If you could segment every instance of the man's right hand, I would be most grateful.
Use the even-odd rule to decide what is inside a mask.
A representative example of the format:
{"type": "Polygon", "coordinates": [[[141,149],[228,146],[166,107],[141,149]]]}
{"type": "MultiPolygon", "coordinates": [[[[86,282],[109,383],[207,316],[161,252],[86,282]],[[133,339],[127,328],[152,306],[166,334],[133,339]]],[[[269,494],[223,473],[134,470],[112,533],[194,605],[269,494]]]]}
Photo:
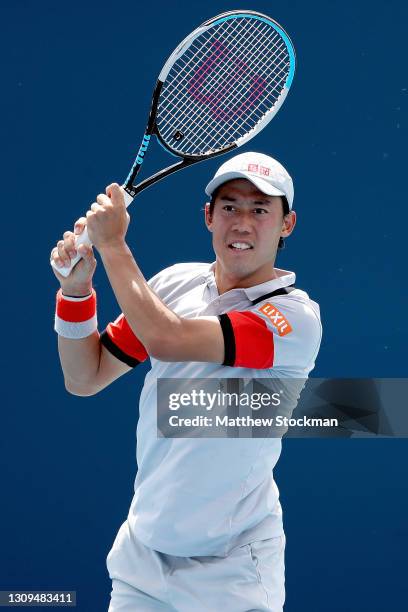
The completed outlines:
{"type": "Polygon", "coordinates": [[[86,218],[82,217],[76,221],[73,232],[68,231],[64,233],[63,237],[51,251],[51,259],[56,264],[57,269],[66,266],[70,266],[71,261],[78,253],[83,257],[76,265],[67,278],[63,277],[53,266],[52,268],[61,285],[62,291],[65,295],[76,296],[84,296],[92,292],[92,279],[96,266],[96,261],[92,247],[84,245],[79,246],[78,251],[75,246],[75,237],[83,232],[86,225],[86,218]]]}

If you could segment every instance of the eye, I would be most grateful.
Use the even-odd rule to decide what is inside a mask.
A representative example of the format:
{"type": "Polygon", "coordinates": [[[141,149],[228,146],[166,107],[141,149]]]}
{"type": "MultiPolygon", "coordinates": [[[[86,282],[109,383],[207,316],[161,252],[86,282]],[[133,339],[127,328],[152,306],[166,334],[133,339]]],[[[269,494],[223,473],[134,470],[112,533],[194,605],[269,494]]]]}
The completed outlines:
{"type": "Polygon", "coordinates": [[[236,209],[231,205],[224,205],[223,208],[226,212],[231,212],[236,209]]]}
{"type": "Polygon", "coordinates": [[[269,211],[263,208],[255,208],[254,211],[257,214],[267,214],[268,212],[269,211]]]}

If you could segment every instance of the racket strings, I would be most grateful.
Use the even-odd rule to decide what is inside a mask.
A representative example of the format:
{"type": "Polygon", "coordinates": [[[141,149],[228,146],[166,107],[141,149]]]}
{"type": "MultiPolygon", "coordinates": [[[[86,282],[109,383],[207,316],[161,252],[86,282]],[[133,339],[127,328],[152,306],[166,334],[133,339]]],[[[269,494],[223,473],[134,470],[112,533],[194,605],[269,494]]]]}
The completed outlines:
{"type": "MultiPolygon", "coordinates": [[[[200,125],[200,129],[194,133],[194,142],[189,141],[194,147],[199,139],[200,144],[205,144],[211,138],[211,134],[208,133],[208,128],[212,126],[212,136],[219,136],[224,134],[225,126],[215,130],[213,118],[203,117],[200,125]],[[200,132],[202,132],[203,136],[200,141],[200,132]]],[[[265,114],[271,109],[262,99],[259,104],[253,109],[249,120],[243,119],[239,125],[234,124],[234,127],[239,130],[242,135],[248,132],[265,114]]],[[[270,92],[273,103],[276,103],[287,75],[286,62],[274,75],[275,80],[281,76],[281,81],[277,87],[277,91],[270,92]]],[[[184,105],[184,108],[178,109],[179,111],[177,118],[179,122],[183,122],[188,115],[190,110],[189,105],[184,105]]],[[[171,137],[172,126],[171,123],[163,134],[164,138],[171,137]]],[[[239,97],[236,96],[227,98],[229,103],[237,101],[239,97]]],[[[176,116],[169,111],[171,118],[176,116]]]]}
{"type": "MultiPolygon", "coordinates": [[[[236,91],[230,92],[228,98],[228,104],[230,107],[239,101],[239,96],[246,84],[240,83],[238,87],[235,87],[236,91]]],[[[276,51],[275,62],[280,74],[286,66],[286,55],[282,49],[279,55],[276,51]]],[[[211,99],[211,97],[217,90],[222,83],[222,79],[217,75],[218,78],[214,79],[214,82],[211,88],[207,88],[205,95],[207,99],[211,99]]],[[[183,120],[186,115],[189,108],[188,104],[185,102],[184,107],[180,107],[178,110],[180,113],[179,119],[183,120]]],[[[236,63],[236,69],[228,72],[228,79],[234,78],[240,71],[240,65],[236,63]]],[[[257,75],[256,80],[260,84],[262,83],[263,73],[257,75]]],[[[260,116],[270,108],[266,104],[260,116]]],[[[278,72],[275,72],[274,78],[278,77],[278,72]]],[[[280,92],[277,93],[274,102],[278,97],[280,92]]],[[[272,97],[275,92],[272,91],[272,97]]],[[[168,134],[164,134],[166,137],[168,134]]]]}
{"type": "MultiPolygon", "coordinates": [[[[228,70],[228,71],[224,69],[224,72],[220,72],[215,76],[219,78],[214,79],[212,89],[207,86],[205,94],[203,97],[204,99],[211,100],[211,96],[214,91],[216,91],[223,82],[223,77],[228,77],[229,82],[231,82],[231,75],[233,78],[235,73],[243,66],[244,62],[240,61],[235,63],[235,71],[228,70]]],[[[239,82],[238,87],[235,91],[229,93],[228,102],[231,109],[231,103],[237,102],[239,99],[239,93],[245,90],[246,83],[239,82]]],[[[265,42],[260,39],[259,32],[258,30],[257,35],[257,39],[256,41],[257,45],[252,45],[252,49],[259,53],[264,50],[261,47],[262,42],[265,42]]],[[[187,114],[186,111],[189,105],[185,102],[184,106],[179,109],[181,112],[179,118],[184,120],[184,116],[187,114]]],[[[261,77],[266,73],[265,69],[262,73],[258,73],[256,80],[261,84],[261,77]]],[[[279,38],[276,32],[274,30],[274,35],[272,39],[273,44],[279,38]]],[[[247,43],[246,54],[246,60],[251,58],[248,53],[250,49],[247,43]]],[[[229,54],[230,56],[233,50],[231,44],[229,46],[229,54]]],[[[281,71],[278,70],[273,76],[276,78],[281,71]]],[[[283,49],[281,49],[281,55],[277,58],[282,60],[283,49]]],[[[197,56],[197,45],[195,45],[195,51],[194,55],[197,56]]],[[[264,26],[261,31],[267,31],[267,26],[264,26]]],[[[191,74],[192,70],[191,66],[191,62],[189,62],[190,66],[189,74],[191,74]]],[[[230,64],[224,62],[225,66],[230,68],[230,64]]],[[[278,95],[275,95],[274,102],[278,97],[278,95]]],[[[271,41],[267,39],[266,42],[270,43],[271,41]]],[[[168,136],[168,133],[165,133],[164,136],[168,136]]],[[[264,109],[268,110],[267,105],[264,109]]],[[[282,67],[278,64],[278,68],[282,67]]],[[[230,36],[230,42],[232,40],[230,36]]],[[[184,62],[184,66],[187,64],[184,62]]],[[[248,62],[244,65],[248,65],[248,62]]],[[[217,133],[220,133],[219,129],[217,133]]],[[[184,72],[186,72],[184,67],[184,72]]],[[[254,80],[252,76],[252,81],[254,80]]],[[[174,118],[174,113],[172,115],[174,118]]],[[[276,45],[273,46],[276,48],[276,45]]],[[[166,131],[169,132],[170,130],[166,131]]]]}
{"type": "MultiPolygon", "coordinates": [[[[200,129],[196,130],[191,138],[186,137],[183,143],[184,151],[188,153],[200,146],[203,151],[212,148],[211,141],[220,135],[225,141],[225,128],[216,129],[217,124],[211,119],[204,120],[202,117],[200,123],[200,129]],[[191,145],[190,150],[186,149],[186,142],[191,145]],[[207,129],[211,127],[211,132],[207,129]]],[[[236,130],[233,139],[226,140],[225,144],[233,142],[241,136],[249,132],[265,115],[271,108],[267,106],[258,105],[256,109],[258,112],[252,114],[250,120],[244,120],[238,123],[238,119],[230,127],[236,130]]],[[[173,131],[172,125],[164,135],[164,138],[170,138],[173,131]]],[[[187,111],[184,115],[176,117],[180,123],[187,115],[187,111]]],[[[276,95],[274,102],[276,103],[279,95],[276,95]]]]}
{"type": "MultiPolygon", "coordinates": [[[[226,60],[233,58],[233,53],[237,53],[237,49],[233,44],[236,39],[231,38],[229,41],[229,49],[223,59],[225,64],[224,69],[215,74],[213,81],[213,90],[221,80],[228,78],[229,79],[236,73],[240,66],[239,62],[235,62],[235,71],[234,68],[234,64],[228,64],[226,60]]],[[[249,53],[253,51],[258,52],[266,51],[260,47],[263,41],[261,41],[259,34],[256,40],[255,38],[255,42],[258,46],[247,44],[245,49],[246,53],[245,62],[248,66],[254,70],[254,71],[260,67],[256,65],[255,66],[249,53]]],[[[185,69],[181,70],[178,77],[185,76],[190,77],[193,69],[190,62],[189,74],[186,73],[185,69]]],[[[279,38],[277,34],[273,39],[266,39],[266,43],[275,43],[279,38]]],[[[174,86],[170,85],[169,88],[169,92],[174,91],[174,86]]],[[[207,87],[206,89],[207,93],[211,93],[211,89],[207,87]]],[[[270,50],[275,51],[277,47],[276,45],[270,50]]],[[[190,61],[194,60],[194,56],[190,61]]]]}
{"type": "MultiPolygon", "coordinates": [[[[253,83],[254,87],[249,92],[249,100],[246,104],[242,104],[240,109],[236,112],[237,117],[231,117],[229,121],[230,128],[239,129],[240,133],[244,133],[249,129],[267,113],[270,107],[261,100],[255,107],[255,102],[261,95],[264,86],[262,81],[258,80],[253,83]],[[250,120],[242,116],[248,105],[253,105],[250,120]],[[241,124],[236,124],[239,118],[241,124]]],[[[200,142],[209,144],[209,135],[226,139],[227,141],[231,140],[225,132],[225,125],[220,126],[220,121],[218,121],[224,113],[224,121],[226,113],[221,109],[217,111],[215,118],[218,120],[214,122],[214,117],[204,115],[199,113],[197,117],[201,120],[199,124],[200,128],[192,135],[196,141],[199,136],[202,131],[203,138],[200,142]],[[212,126],[212,131],[208,131],[212,126]]],[[[187,116],[191,114],[189,107],[185,107],[178,115],[178,123],[183,123],[187,116]]],[[[279,96],[279,92],[268,102],[275,103],[279,96]]],[[[171,130],[170,127],[164,135],[166,137],[171,136],[171,130]]],[[[282,76],[282,69],[275,74],[275,78],[282,76]]],[[[229,99],[233,101],[237,100],[237,96],[229,99]]],[[[174,118],[173,112],[170,118],[174,118]]],[[[240,134],[234,134],[235,138],[240,134]]],[[[215,114],[213,108],[212,113],[215,114]]]]}
{"type": "MultiPolygon", "coordinates": [[[[199,124],[200,128],[195,130],[190,139],[186,137],[183,143],[183,148],[186,153],[194,153],[199,146],[202,151],[213,150],[217,145],[220,147],[233,142],[254,128],[270,109],[270,106],[259,104],[252,112],[250,119],[245,119],[240,116],[230,121],[229,127],[234,132],[229,135],[225,133],[225,126],[219,127],[219,121],[214,121],[211,116],[206,118],[199,114],[200,123],[199,124]],[[185,148],[188,143],[191,145],[189,149],[185,148]]],[[[165,138],[170,138],[173,132],[173,127],[170,123],[170,127],[164,135],[165,138]]],[[[177,117],[179,125],[188,114],[187,112],[177,117]]],[[[276,95],[273,103],[275,103],[280,95],[276,95]]]]}
{"type": "MultiPolygon", "coordinates": [[[[197,58],[197,54],[200,52],[203,58],[208,50],[208,48],[203,50],[203,44],[201,40],[199,45],[194,44],[195,53],[185,61],[183,55],[180,61],[184,61],[184,67],[178,71],[177,80],[180,80],[181,77],[190,77],[193,70],[197,70],[196,65],[201,58],[197,58]]],[[[237,47],[233,45],[237,40],[241,47],[241,48],[238,48],[242,55],[242,39],[238,36],[233,36],[230,30],[223,33],[224,39],[228,36],[228,45],[229,49],[228,54],[223,60],[228,59],[228,55],[231,57],[232,53],[237,53],[237,47]]],[[[213,81],[219,80],[228,75],[232,65],[224,61],[225,65],[224,73],[221,69],[215,75],[213,81]]],[[[251,62],[251,58],[249,52],[257,48],[253,45],[250,45],[247,40],[245,51],[246,55],[245,59],[247,64],[251,62]]],[[[260,43],[261,39],[262,29],[257,32],[257,42],[260,43]]],[[[174,86],[169,82],[169,92],[174,91],[174,86]]],[[[215,40],[215,36],[212,38],[210,34],[208,38],[211,44],[215,40]]],[[[258,66],[252,64],[252,68],[256,69],[258,66]]],[[[262,30],[267,31],[267,25],[262,30]]],[[[275,37],[276,40],[278,38],[277,33],[275,37]]],[[[266,42],[270,42],[268,38],[266,42]]]]}
{"type": "MultiPolygon", "coordinates": [[[[229,70],[220,71],[213,80],[213,86],[210,88],[206,86],[206,93],[204,97],[208,100],[211,100],[211,97],[214,91],[216,91],[223,82],[223,78],[231,84],[231,77],[232,79],[245,62],[239,61],[235,61],[235,71],[233,62],[232,65],[233,68],[231,72],[231,64],[225,61],[225,59],[230,59],[224,57],[224,64],[229,70]]],[[[242,78],[235,90],[229,92],[228,101],[230,107],[239,99],[239,94],[248,83],[243,83],[242,78]]],[[[261,47],[260,43],[263,41],[260,39],[259,32],[257,32],[258,36],[255,45],[247,46],[246,51],[246,59],[250,59],[249,52],[250,50],[254,50],[258,53],[264,51],[261,47]]],[[[256,74],[258,82],[265,72],[256,74]]],[[[234,50],[230,44],[229,47],[229,55],[231,55],[234,50]]],[[[275,42],[278,37],[276,33],[271,42],[275,42]]],[[[187,108],[189,104],[185,104],[184,107],[187,108]]],[[[249,82],[253,81],[252,75],[249,75],[252,77],[249,82]]],[[[265,31],[267,27],[266,25],[263,29],[265,31]]],[[[190,64],[190,75],[192,71],[190,64]]],[[[183,111],[183,107],[179,110],[183,111]]],[[[171,93],[172,88],[169,88],[171,93]]]]}
{"type": "MultiPolygon", "coordinates": [[[[239,130],[229,135],[225,133],[225,126],[219,127],[219,121],[215,121],[211,116],[206,118],[201,114],[198,115],[200,129],[198,129],[191,135],[191,139],[186,138],[183,145],[184,149],[188,141],[195,150],[198,144],[208,144],[209,148],[213,148],[217,144],[222,147],[222,143],[219,140],[212,145],[211,140],[217,140],[218,137],[227,143],[232,142],[240,136],[244,134],[260,121],[271,108],[261,103],[252,109],[250,121],[242,117],[243,112],[237,113],[238,117],[230,120],[229,125],[230,129],[239,130]],[[202,137],[200,139],[200,133],[202,133],[202,137]],[[210,132],[207,130],[211,128],[210,132]]],[[[181,125],[186,116],[192,114],[187,112],[188,108],[185,112],[177,117],[178,120],[176,124],[181,125]]],[[[252,91],[252,98],[257,98],[260,94],[263,87],[259,86],[252,91]]],[[[173,127],[170,122],[170,127],[164,135],[165,138],[171,137],[173,127]]],[[[273,100],[274,104],[278,98],[278,93],[273,100]]],[[[171,118],[175,117],[172,113],[171,118]]],[[[218,112],[218,120],[220,114],[218,112]]]]}
{"type": "MultiPolygon", "coordinates": [[[[182,55],[181,59],[180,66],[184,60],[184,67],[180,69],[177,76],[178,78],[191,76],[191,72],[195,69],[195,63],[198,63],[199,58],[197,56],[200,52],[202,56],[206,54],[203,52],[202,41],[200,45],[193,44],[192,49],[196,52],[186,61],[182,55]]],[[[229,49],[228,53],[231,57],[232,52],[237,52],[236,46],[234,44],[237,40],[240,44],[240,39],[236,36],[231,32],[224,32],[223,36],[229,35],[228,42],[229,49]]],[[[251,48],[247,42],[246,49],[246,62],[251,64],[251,59],[249,52],[254,49],[253,44],[251,48]]],[[[259,30],[257,38],[259,43],[262,32],[267,30],[266,24],[264,28],[259,30]]],[[[221,71],[214,76],[219,77],[224,76],[221,71]]],[[[276,36],[269,41],[271,42],[279,38],[276,32],[276,36]]],[[[252,63],[252,68],[256,70],[257,66],[252,63]]],[[[173,89],[170,85],[169,90],[173,89]]],[[[212,39],[209,37],[210,43],[212,39]]],[[[225,67],[228,67],[227,63],[225,67]]]]}
{"type": "Polygon", "coordinates": [[[290,66],[289,54],[285,42],[272,26],[264,22],[251,19],[236,18],[217,25],[198,36],[187,51],[175,62],[163,86],[159,104],[158,123],[161,136],[173,148],[183,154],[198,155],[219,149],[233,142],[253,129],[278,100],[286,81],[290,66]],[[182,135],[180,142],[174,141],[174,134],[178,130],[182,135]]]}

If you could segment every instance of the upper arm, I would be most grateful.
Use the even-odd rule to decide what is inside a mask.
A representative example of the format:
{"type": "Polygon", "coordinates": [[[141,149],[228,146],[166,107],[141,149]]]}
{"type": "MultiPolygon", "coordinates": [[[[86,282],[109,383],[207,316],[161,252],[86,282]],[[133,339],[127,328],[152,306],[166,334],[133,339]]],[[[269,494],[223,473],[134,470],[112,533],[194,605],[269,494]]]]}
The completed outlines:
{"type": "Polygon", "coordinates": [[[278,308],[266,302],[255,309],[244,311],[234,311],[223,314],[218,317],[202,317],[195,319],[181,319],[178,330],[172,331],[171,335],[157,343],[151,355],[163,361],[193,361],[216,362],[227,366],[257,369],[268,369],[274,367],[286,367],[307,370],[311,369],[320,344],[321,334],[320,321],[315,312],[306,304],[294,302],[278,308]]]}
{"type": "Polygon", "coordinates": [[[278,307],[270,303],[264,303],[249,311],[226,313],[224,326],[228,332],[224,334],[226,346],[226,352],[225,365],[246,367],[258,369],[274,368],[291,368],[310,371],[314,365],[314,361],[320,345],[321,335],[321,326],[319,317],[308,304],[293,300],[285,303],[278,307]]]}
{"type": "Polygon", "coordinates": [[[132,369],[131,367],[116,357],[102,344],[101,349],[99,366],[95,380],[96,393],[97,392],[103,389],[120,377],[132,369]]]}
{"type": "Polygon", "coordinates": [[[152,356],[159,360],[166,361],[184,361],[213,362],[234,367],[267,368],[272,367],[274,354],[274,348],[273,335],[265,323],[258,317],[250,312],[242,312],[234,311],[217,316],[200,317],[195,319],[179,319],[178,327],[171,329],[166,338],[157,339],[155,346],[150,347],[152,356]]]}
{"type": "Polygon", "coordinates": [[[185,361],[211,362],[222,363],[224,359],[224,341],[222,329],[218,317],[214,316],[208,316],[195,319],[180,318],[175,326],[169,329],[169,333],[166,337],[158,338],[150,349],[151,356],[159,360],[172,362],[185,361]]]}

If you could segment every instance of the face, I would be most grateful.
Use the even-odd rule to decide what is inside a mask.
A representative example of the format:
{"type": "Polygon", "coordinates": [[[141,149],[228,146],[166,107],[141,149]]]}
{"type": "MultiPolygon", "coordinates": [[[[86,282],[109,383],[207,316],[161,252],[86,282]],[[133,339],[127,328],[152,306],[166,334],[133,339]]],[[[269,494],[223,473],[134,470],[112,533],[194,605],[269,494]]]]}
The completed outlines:
{"type": "Polygon", "coordinates": [[[274,264],[280,237],[288,237],[295,226],[296,216],[293,211],[284,218],[281,196],[267,196],[260,191],[247,179],[234,179],[223,184],[219,189],[215,202],[212,216],[210,216],[208,204],[206,208],[206,224],[213,237],[213,247],[217,257],[216,270],[216,278],[220,290],[220,284],[229,289],[235,287],[247,287],[262,283],[275,277],[274,264]]]}

